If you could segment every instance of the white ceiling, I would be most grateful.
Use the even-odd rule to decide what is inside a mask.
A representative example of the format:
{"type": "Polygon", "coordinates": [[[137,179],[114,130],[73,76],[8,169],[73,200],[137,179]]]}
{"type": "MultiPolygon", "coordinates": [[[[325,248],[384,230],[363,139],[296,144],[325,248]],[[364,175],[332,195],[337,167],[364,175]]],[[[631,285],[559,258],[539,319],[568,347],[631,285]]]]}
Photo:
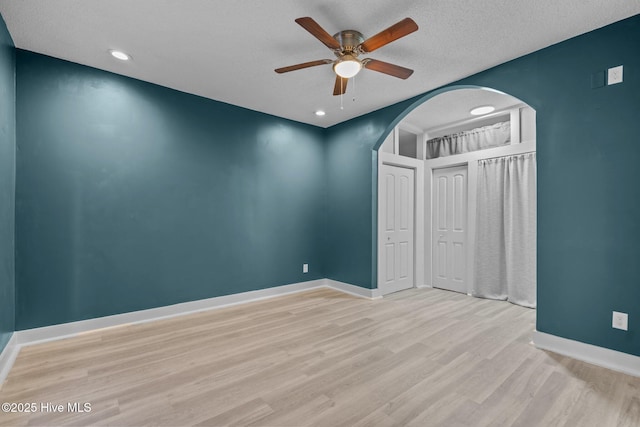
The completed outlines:
{"type": "Polygon", "coordinates": [[[17,47],[110,71],[224,102],[298,121],[326,127],[392,104],[566,39],[640,13],[640,0],[453,0],[448,1],[418,0],[330,0],[326,1],[274,0],[270,1],[228,0],[28,0],[0,0],[0,10],[17,47]],[[356,92],[351,83],[344,100],[344,109],[340,110],[340,99],[332,95],[334,76],[330,65],[316,67],[279,75],[274,72],[275,68],[318,59],[331,59],[333,53],[296,23],[294,18],[311,16],[330,34],[346,29],[358,30],[368,37],[408,16],[418,22],[419,30],[366,56],[414,69],[415,73],[406,81],[368,70],[356,76],[356,92]],[[108,49],[120,49],[132,55],[133,61],[122,63],[109,56],[108,49]],[[313,113],[317,109],[326,109],[326,117],[316,117],[313,113]]]}
{"type": "Polygon", "coordinates": [[[429,131],[446,125],[450,125],[465,120],[474,119],[478,121],[480,117],[472,116],[469,111],[476,107],[487,105],[494,106],[496,112],[507,110],[511,107],[522,104],[521,100],[506,94],[497,91],[480,89],[460,89],[440,94],[430,99],[410,112],[402,121],[423,131],[429,131]]]}

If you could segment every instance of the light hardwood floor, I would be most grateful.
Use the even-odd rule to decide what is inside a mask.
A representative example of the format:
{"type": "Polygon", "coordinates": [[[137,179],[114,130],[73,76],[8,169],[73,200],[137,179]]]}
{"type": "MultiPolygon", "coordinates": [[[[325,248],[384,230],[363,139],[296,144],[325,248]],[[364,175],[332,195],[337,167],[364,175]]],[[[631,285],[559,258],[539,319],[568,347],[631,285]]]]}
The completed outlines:
{"type": "Polygon", "coordinates": [[[138,325],[121,326],[23,349],[0,392],[0,402],[25,402],[62,404],[90,402],[90,413],[52,413],[14,414],[0,413],[0,425],[116,425],[365,426],[640,426],[640,379],[536,349],[530,343],[536,312],[504,302],[484,300],[436,289],[411,289],[373,302],[322,289],[229,308],[138,325]]]}

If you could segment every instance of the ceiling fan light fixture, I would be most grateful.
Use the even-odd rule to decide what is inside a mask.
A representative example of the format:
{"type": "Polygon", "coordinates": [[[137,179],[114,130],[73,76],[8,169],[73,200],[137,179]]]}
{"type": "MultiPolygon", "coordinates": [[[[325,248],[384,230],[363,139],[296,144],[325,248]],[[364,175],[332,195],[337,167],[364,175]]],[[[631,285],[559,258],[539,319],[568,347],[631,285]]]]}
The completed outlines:
{"type": "Polygon", "coordinates": [[[333,68],[335,73],[339,76],[343,78],[350,78],[355,76],[362,68],[362,63],[354,56],[350,54],[345,54],[339,59],[335,62],[333,68]]]}

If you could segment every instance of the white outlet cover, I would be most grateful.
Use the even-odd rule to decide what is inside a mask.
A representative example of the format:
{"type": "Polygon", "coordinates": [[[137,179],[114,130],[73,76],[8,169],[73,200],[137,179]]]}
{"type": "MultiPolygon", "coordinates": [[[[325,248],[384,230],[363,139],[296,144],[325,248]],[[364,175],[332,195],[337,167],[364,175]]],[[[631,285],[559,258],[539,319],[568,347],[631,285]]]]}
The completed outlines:
{"type": "Polygon", "coordinates": [[[623,79],[623,67],[621,64],[620,66],[614,67],[608,69],[607,84],[608,85],[622,83],[623,79]]]}
{"type": "Polygon", "coordinates": [[[308,273],[308,264],[304,263],[306,264],[303,264],[303,273],[308,273]]]}
{"type": "Polygon", "coordinates": [[[624,330],[628,330],[628,314],[619,312],[613,311],[612,322],[612,327],[618,329],[624,330]]]}

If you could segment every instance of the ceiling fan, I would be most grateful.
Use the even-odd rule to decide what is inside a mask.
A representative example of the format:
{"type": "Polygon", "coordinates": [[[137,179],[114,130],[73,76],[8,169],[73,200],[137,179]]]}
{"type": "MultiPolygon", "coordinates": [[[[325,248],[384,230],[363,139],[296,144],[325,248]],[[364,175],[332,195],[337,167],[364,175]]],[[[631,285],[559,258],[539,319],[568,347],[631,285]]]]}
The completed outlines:
{"type": "Polygon", "coordinates": [[[336,60],[327,59],[312,61],[276,69],[276,73],[283,73],[320,65],[333,64],[333,69],[336,74],[336,78],[333,95],[340,95],[345,93],[348,79],[354,76],[363,68],[379,72],[403,79],[407,78],[412,74],[413,70],[393,64],[369,58],[360,59],[359,56],[373,51],[413,32],[419,29],[417,25],[411,18],[406,18],[375,35],[365,40],[363,35],[359,31],[351,30],[341,31],[332,36],[328,33],[315,21],[309,17],[302,17],[294,20],[334,52],[336,60]]]}

